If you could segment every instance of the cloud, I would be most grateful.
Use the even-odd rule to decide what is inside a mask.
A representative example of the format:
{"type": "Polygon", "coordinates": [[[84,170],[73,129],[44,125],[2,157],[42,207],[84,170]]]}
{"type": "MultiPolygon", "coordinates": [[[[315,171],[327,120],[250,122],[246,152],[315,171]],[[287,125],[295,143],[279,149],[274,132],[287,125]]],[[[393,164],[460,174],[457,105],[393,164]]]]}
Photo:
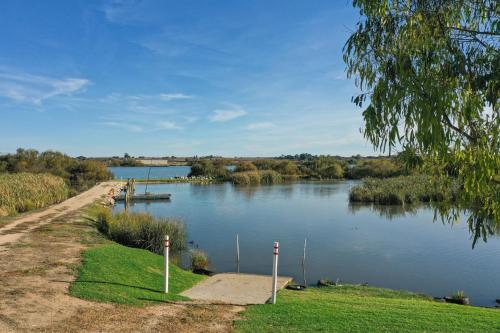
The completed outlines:
{"type": "Polygon", "coordinates": [[[46,100],[57,96],[70,95],[81,91],[90,84],[89,80],[82,78],[54,78],[43,76],[39,76],[17,71],[7,68],[0,67],[0,96],[18,102],[22,102],[31,103],[36,105],[40,105],[46,100]]]}
{"type": "Polygon", "coordinates": [[[247,114],[247,113],[244,109],[237,105],[231,104],[226,104],[230,107],[226,109],[220,109],[214,110],[212,115],[210,116],[209,117],[210,121],[217,122],[224,122],[232,120],[243,116],[247,114]]]}
{"type": "Polygon", "coordinates": [[[194,96],[184,94],[182,93],[164,93],[159,95],[159,97],[163,100],[169,101],[173,100],[192,99],[193,97],[194,96]]]}
{"type": "Polygon", "coordinates": [[[269,122],[259,122],[257,123],[252,123],[247,126],[247,129],[251,130],[255,130],[268,129],[273,128],[275,125],[273,123],[269,122]]]}
{"type": "Polygon", "coordinates": [[[158,129],[182,129],[182,128],[173,122],[169,121],[161,121],[159,122],[158,123],[158,129]]]}
{"type": "Polygon", "coordinates": [[[106,126],[124,129],[133,132],[142,132],[143,130],[143,128],[141,126],[133,124],[118,122],[102,122],[99,124],[106,126]]]}

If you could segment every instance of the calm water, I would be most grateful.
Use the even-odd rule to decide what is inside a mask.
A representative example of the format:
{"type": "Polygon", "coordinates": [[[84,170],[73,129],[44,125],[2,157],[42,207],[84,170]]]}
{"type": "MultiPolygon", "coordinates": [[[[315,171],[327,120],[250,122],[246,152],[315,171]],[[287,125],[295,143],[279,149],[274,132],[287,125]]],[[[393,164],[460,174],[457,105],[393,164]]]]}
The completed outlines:
{"type": "MultiPolygon", "coordinates": [[[[280,241],[279,274],[293,276],[298,283],[303,281],[302,261],[304,237],[307,238],[306,278],[308,284],[314,284],[319,278],[340,279],[347,283],[368,283],[374,286],[411,290],[437,296],[449,295],[463,289],[473,304],[493,306],[495,298],[500,298],[500,238],[491,236],[486,243],[479,241],[473,250],[470,235],[465,224],[451,225],[433,221],[433,210],[423,207],[406,214],[396,207],[385,208],[381,211],[371,206],[349,206],[348,201],[348,190],[355,182],[344,181],[336,183],[298,183],[257,187],[238,187],[228,184],[204,185],[182,184],[150,185],[148,191],[172,193],[172,200],[167,202],[137,203],[129,208],[133,211],[147,211],[156,216],[179,217],[185,222],[190,239],[209,254],[213,268],[219,272],[236,271],[235,234],[239,233],[241,258],[240,272],[271,274],[273,240],[280,241]]],[[[116,206],[115,210],[121,210],[124,206],[116,206]]],[[[143,190],[142,186],[137,186],[137,191],[143,190]]]]}
{"type": "MultiPolygon", "coordinates": [[[[150,179],[157,179],[188,176],[191,168],[190,166],[171,166],[169,167],[151,167],[150,179]]],[[[114,178],[119,179],[135,178],[139,179],[143,178],[147,178],[148,174],[149,167],[110,167],[109,170],[114,174],[114,178]]]]}

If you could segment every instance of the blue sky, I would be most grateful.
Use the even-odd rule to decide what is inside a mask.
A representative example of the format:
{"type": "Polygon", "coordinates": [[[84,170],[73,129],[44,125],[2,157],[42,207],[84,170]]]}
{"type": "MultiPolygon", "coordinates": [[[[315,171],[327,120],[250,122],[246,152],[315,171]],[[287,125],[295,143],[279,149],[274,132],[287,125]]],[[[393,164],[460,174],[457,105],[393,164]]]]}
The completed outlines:
{"type": "Polygon", "coordinates": [[[32,147],[40,150],[55,149],[74,155],[100,156],[121,155],[126,152],[135,155],[160,156],[178,155],[271,156],[306,152],[316,154],[349,155],[375,153],[359,132],[362,122],[361,111],[349,101],[357,91],[352,80],[346,80],[342,58],[342,48],[348,35],[354,28],[359,15],[348,0],[328,1],[184,1],[32,1],[2,0],[0,6],[0,152],[12,152],[18,147],[32,147]]]}

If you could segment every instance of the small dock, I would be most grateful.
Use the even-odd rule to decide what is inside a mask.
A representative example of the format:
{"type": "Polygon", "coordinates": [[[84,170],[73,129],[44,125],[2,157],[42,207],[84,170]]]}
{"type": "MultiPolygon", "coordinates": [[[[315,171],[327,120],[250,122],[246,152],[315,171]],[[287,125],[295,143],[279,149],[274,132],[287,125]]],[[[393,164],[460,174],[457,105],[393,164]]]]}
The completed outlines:
{"type": "MultiPolygon", "coordinates": [[[[144,194],[135,194],[135,184],[136,182],[134,178],[129,178],[125,186],[121,189],[120,193],[114,196],[113,198],[115,201],[124,201],[127,203],[130,201],[151,201],[166,200],[170,200],[172,194],[166,193],[153,193],[147,192],[148,183],[146,181],[146,188],[144,194]]],[[[149,173],[148,175],[148,182],[149,180],[149,173]]]]}
{"type": "MultiPolygon", "coordinates": [[[[181,295],[188,297],[194,300],[199,300],[238,305],[264,304],[272,297],[272,277],[267,275],[244,274],[236,273],[221,273],[210,277],[202,281],[193,287],[181,293],[181,295]]],[[[292,277],[285,277],[279,276],[277,282],[278,290],[284,288],[288,283],[292,281],[292,277]]]]}
{"type": "Polygon", "coordinates": [[[136,193],[128,195],[124,194],[120,194],[115,196],[114,199],[116,201],[122,201],[129,200],[136,201],[141,201],[146,200],[144,201],[153,200],[170,200],[171,196],[172,195],[168,193],[158,194],[151,193],[141,194],[134,194],[136,193]]]}

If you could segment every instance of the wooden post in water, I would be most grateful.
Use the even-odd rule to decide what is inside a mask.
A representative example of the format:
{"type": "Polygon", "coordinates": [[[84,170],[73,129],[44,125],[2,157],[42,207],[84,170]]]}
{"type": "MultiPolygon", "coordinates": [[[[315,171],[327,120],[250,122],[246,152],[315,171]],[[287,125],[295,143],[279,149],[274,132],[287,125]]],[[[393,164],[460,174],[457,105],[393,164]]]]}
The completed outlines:
{"type": "Polygon", "coordinates": [[[237,273],[240,273],[240,257],[239,240],[239,236],[240,235],[236,234],[236,252],[237,269],[237,273]]]}
{"type": "Polygon", "coordinates": [[[274,242],[273,255],[273,262],[272,283],[272,297],[271,302],[272,304],[276,304],[277,281],[278,271],[278,264],[279,246],[279,242],[274,242]]]}
{"type": "Polygon", "coordinates": [[[169,236],[165,234],[164,243],[164,292],[168,294],[169,284],[169,249],[170,245],[169,236]]]}
{"type": "Polygon", "coordinates": [[[303,272],[303,276],[304,286],[307,286],[306,273],[306,264],[305,266],[306,260],[306,254],[307,238],[305,238],[304,242],[303,257],[302,264],[303,272]]]}

